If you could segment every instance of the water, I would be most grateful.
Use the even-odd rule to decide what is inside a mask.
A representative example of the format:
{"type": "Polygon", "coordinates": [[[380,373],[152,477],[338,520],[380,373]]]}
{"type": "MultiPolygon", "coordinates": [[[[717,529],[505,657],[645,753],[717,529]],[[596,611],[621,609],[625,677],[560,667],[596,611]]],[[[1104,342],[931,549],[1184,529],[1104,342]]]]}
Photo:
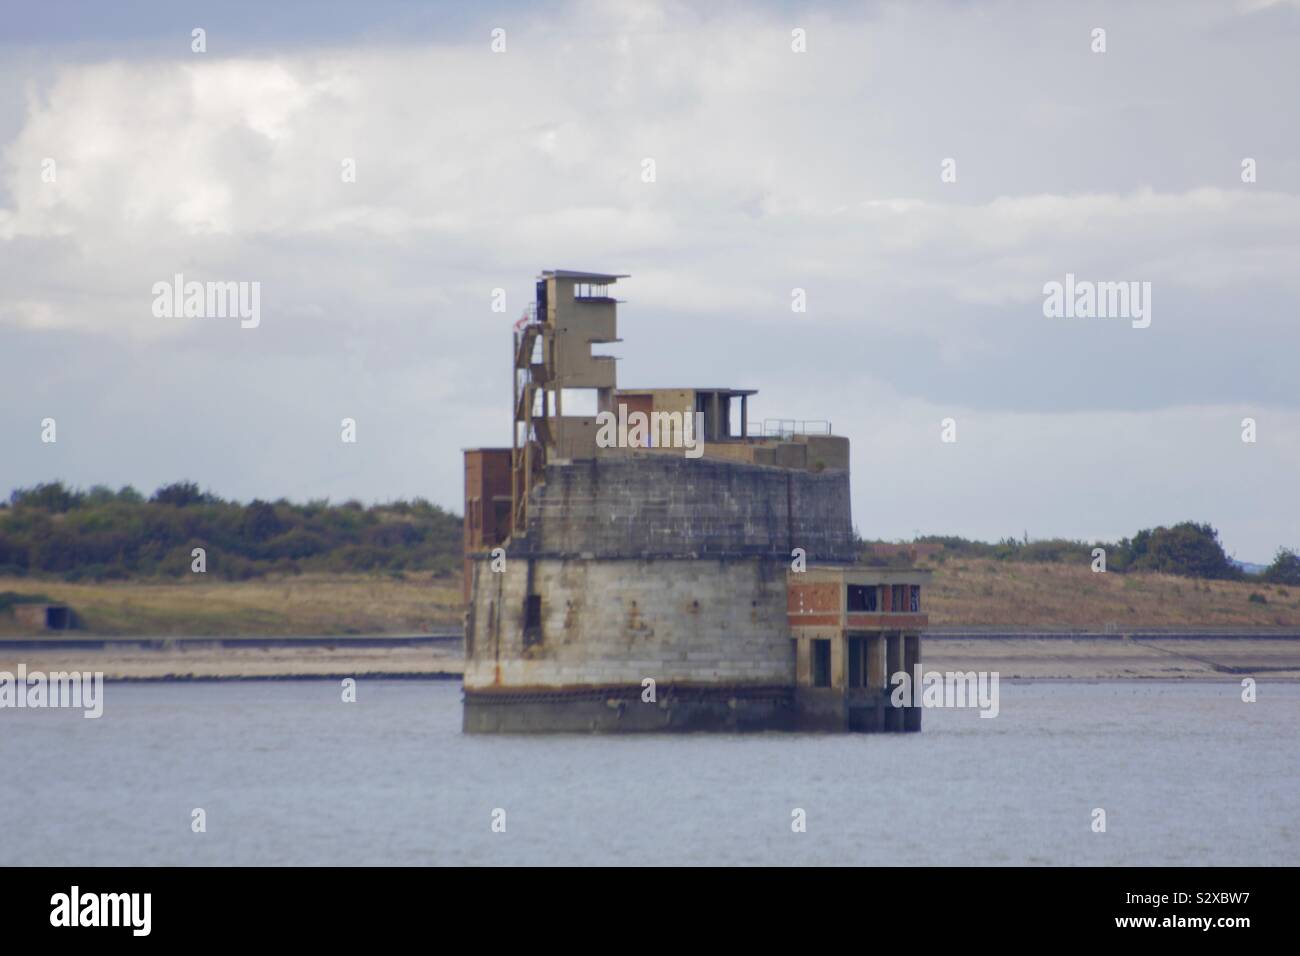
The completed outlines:
{"type": "Polygon", "coordinates": [[[337,682],[108,684],[104,718],[89,721],[72,711],[0,710],[0,864],[746,864],[1297,864],[1300,854],[1300,684],[1260,684],[1258,703],[1242,703],[1238,682],[1001,683],[1001,716],[985,720],[972,711],[927,711],[921,735],[855,735],[466,737],[460,734],[460,685],[450,682],[360,681],[357,704],[342,704],[337,682]],[[207,833],[191,833],[191,810],[206,810],[207,833]],[[1107,811],[1107,833],[1090,831],[1094,807],[1107,811]],[[506,810],[506,833],[490,832],[493,808],[506,810]],[[807,833],[791,832],[791,811],[806,810],[807,833]]]}

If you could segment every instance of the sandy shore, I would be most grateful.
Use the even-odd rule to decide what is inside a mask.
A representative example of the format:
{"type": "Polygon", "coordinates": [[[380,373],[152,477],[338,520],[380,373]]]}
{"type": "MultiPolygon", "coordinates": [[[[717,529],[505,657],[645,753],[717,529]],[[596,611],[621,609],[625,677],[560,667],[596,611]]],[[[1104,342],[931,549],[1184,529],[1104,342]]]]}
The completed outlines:
{"type": "MultiPolygon", "coordinates": [[[[104,648],[16,646],[0,640],[0,671],[15,672],[21,662],[30,671],[102,671],[108,680],[394,677],[458,678],[463,672],[463,653],[458,640],[437,641],[420,646],[396,645],[381,638],[335,645],[327,639],[282,638],[251,646],[228,646],[216,641],[171,640],[156,646],[128,640],[107,642],[104,648]]],[[[1006,679],[1203,679],[1239,676],[1300,681],[1300,640],[1237,638],[1187,640],[1164,638],[930,638],[922,646],[925,669],[995,671],[1006,679]]]]}
{"type": "Polygon", "coordinates": [[[195,645],[177,641],[171,648],[154,650],[133,645],[95,649],[17,649],[0,644],[0,671],[16,672],[17,664],[25,663],[29,671],[102,671],[107,680],[150,680],[361,677],[389,676],[441,678],[459,678],[463,672],[463,651],[458,642],[419,647],[367,647],[318,645],[300,646],[281,644],[259,647],[221,647],[204,641],[195,645]]]}
{"type": "Polygon", "coordinates": [[[1026,678],[1043,679],[1210,678],[1228,676],[1251,676],[1270,679],[1300,679],[1300,640],[1236,638],[1214,639],[1177,639],[1148,637],[1119,639],[1091,638],[925,639],[921,656],[926,669],[996,671],[1004,678],[1026,678]]]}

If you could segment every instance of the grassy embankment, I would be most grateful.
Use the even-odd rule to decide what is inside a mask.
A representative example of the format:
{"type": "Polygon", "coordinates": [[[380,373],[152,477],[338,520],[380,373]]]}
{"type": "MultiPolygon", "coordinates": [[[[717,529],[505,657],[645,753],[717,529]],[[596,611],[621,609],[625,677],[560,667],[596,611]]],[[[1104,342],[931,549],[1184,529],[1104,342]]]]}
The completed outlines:
{"type": "MultiPolygon", "coordinates": [[[[248,635],[417,633],[461,622],[460,579],[411,571],[396,573],[310,573],[232,581],[197,579],[73,583],[37,578],[0,578],[0,591],[45,595],[74,607],[82,621],[81,633],[135,635],[248,635]]],[[[932,628],[1003,627],[1020,630],[1085,630],[1167,628],[1208,629],[1300,629],[1300,590],[1255,582],[1207,581],[1147,572],[1093,574],[1086,565],[951,559],[933,566],[936,577],[925,598],[932,628]],[[1251,594],[1261,595],[1266,603],[1251,600],[1251,594]]],[[[9,614],[0,612],[0,636],[25,633],[9,614]]]]}
{"type": "Polygon", "coordinates": [[[932,627],[1005,627],[1017,629],[1080,630],[1185,628],[1190,629],[1300,629],[1300,588],[1273,585],[1250,579],[1242,581],[1201,580],[1153,572],[1093,573],[1086,564],[1020,563],[987,559],[949,560],[935,567],[935,578],[926,599],[932,627]]]}
{"type": "MultiPolygon", "coordinates": [[[[24,578],[0,578],[0,591],[44,595],[73,607],[81,620],[77,633],[174,636],[197,635],[322,635],[420,633],[461,621],[459,578],[451,577],[434,578],[428,573],[407,572],[398,574],[309,574],[265,577],[236,582],[213,579],[188,579],[90,583],[24,578]]],[[[0,636],[26,633],[10,614],[0,614],[0,636]]]]}

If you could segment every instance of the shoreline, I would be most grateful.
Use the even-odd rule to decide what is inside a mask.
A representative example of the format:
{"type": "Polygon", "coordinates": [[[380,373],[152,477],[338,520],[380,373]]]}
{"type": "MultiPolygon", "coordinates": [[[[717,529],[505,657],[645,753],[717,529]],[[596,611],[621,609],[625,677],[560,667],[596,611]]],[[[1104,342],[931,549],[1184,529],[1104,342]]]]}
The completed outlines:
{"type": "MultiPolygon", "coordinates": [[[[358,680],[387,680],[408,682],[423,681],[431,683],[459,682],[463,675],[447,673],[351,673],[334,674],[243,675],[231,676],[208,675],[204,676],[132,676],[104,677],[104,684],[202,684],[337,681],[347,678],[358,680]]],[[[1066,684],[1112,684],[1135,683],[1209,684],[1231,681],[1233,675],[1176,677],[1160,676],[1096,677],[1032,677],[999,675],[999,682],[1014,684],[1055,683],[1066,684]]],[[[1300,676],[1279,676],[1267,674],[1256,677],[1257,683],[1300,684],[1300,676]]]]}
{"type": "MultiPolygon", "coordinates": [[[[437,634],[384,636],[179,638],[0,638],[0,671],[15,672],[21,663],[30,671],[102,671],[105,681],[341,680],[345,678],[460,680],[464,667],[463,647],[458,636],[442,631],[437,634]]],[[[1118,680],[1234,680],[1246,677],[1271,681],[1300,681],[1300,635],[1172,636],[1166,634],[1106,635],[1082,632],[1018,636],[968,633],[926,635],[921,662],[925,670],[995,672],[1007,680],[1113,681],[1118,680]]]]}

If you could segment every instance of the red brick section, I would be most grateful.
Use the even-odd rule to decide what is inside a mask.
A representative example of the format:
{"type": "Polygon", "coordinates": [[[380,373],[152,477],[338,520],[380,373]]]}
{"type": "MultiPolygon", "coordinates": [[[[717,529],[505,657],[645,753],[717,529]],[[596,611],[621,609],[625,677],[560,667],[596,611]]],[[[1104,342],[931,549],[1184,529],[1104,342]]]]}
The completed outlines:
{"type": "Polygon", "coordinates": [[[467,603],[470,595],[471,577],[469,553],[491,549],[508,538],[510,526],[511,462],[511,449],[475,449],[465,451],[465,500],[463,530],[464,571],[463,596],[467,603]]]}
{"type": "MultiPolygon", "coordinates": [[[[629,421],[633,412],[641,412],[648,417],[653,413],[653,396],[646,394],[621,394],[616,397],[615,405],[622,404],[626,405],[629,421]]],[[[617,406],[614,411],[617,413],[617,406]]]]}
{"type": "Polygon", "coordinates": [[[838,624],[838,614],[841,609],[840,602],[840,587],[836,582],[822,583],[794,584],[787,587],[787,606],[789,614],[808,614],[833,613],[838,624]]]}
{"type": "Polygon", "coordinates": [[[791,626],[838,626],[841,622],[840,587],[836,582],[821,583],[791,584],[787,586],[787,602],[788,620],[791,626]]]}

